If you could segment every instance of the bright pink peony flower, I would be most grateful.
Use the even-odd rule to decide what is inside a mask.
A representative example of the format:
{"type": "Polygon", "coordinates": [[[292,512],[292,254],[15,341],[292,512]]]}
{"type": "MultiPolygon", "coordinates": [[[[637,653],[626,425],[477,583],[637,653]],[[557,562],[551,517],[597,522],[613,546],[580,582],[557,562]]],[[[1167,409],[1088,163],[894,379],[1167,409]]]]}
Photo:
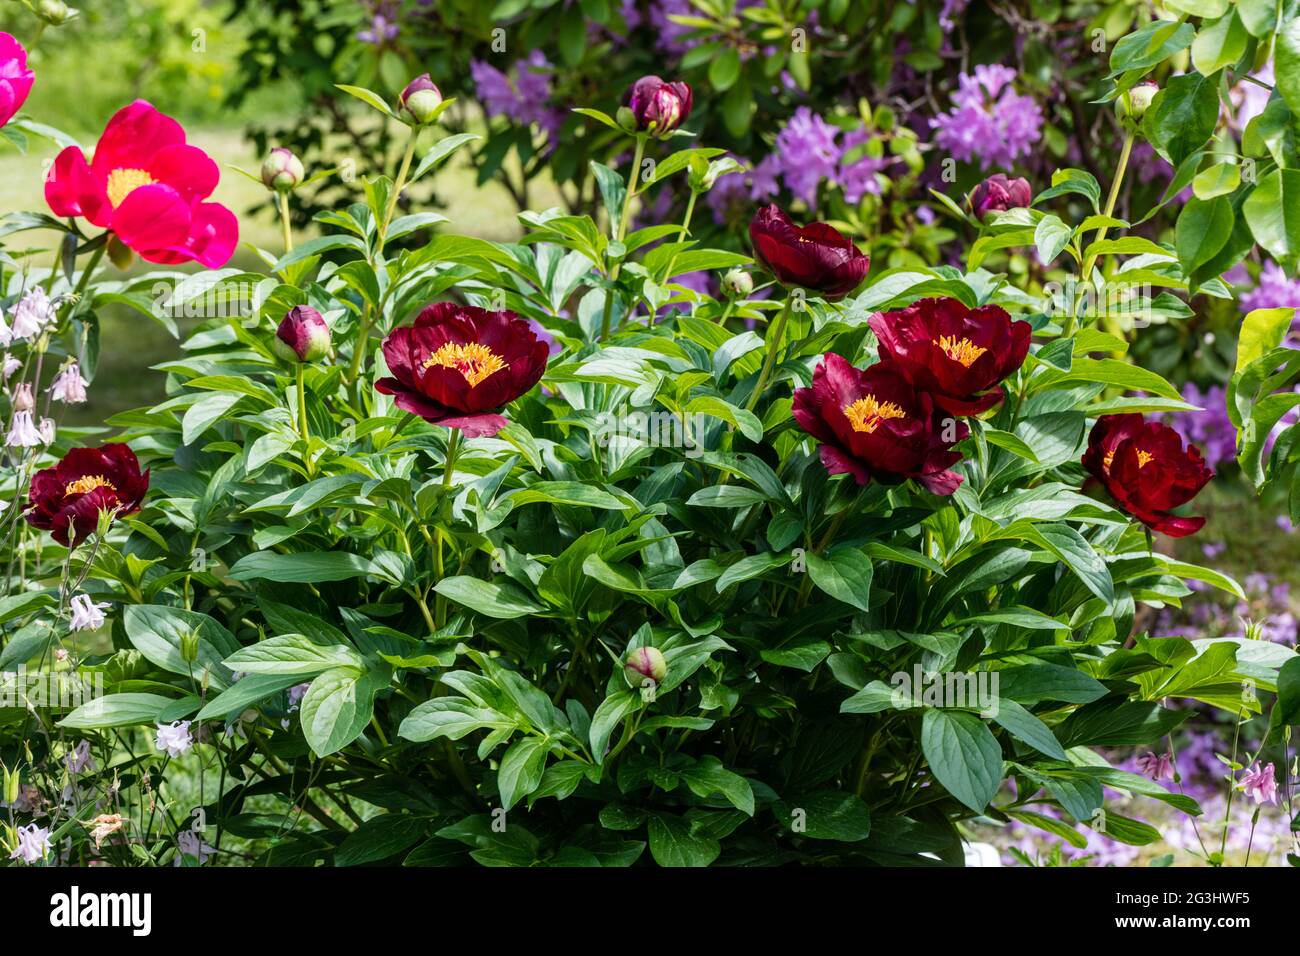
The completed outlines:
{"type": "Polygon", "coordinates": [[[35,73],[27,66],[27,51],[10,33],[0,33],[0,127],[6,125],[24,104],[34,83],[35,73]]]}
{"type": "Polygon", "coordinates": [[[177,121],[160,113],[148,101],[138,100],[117,112],[109,121],[88,164],[80,148],[70,146],[58,154],[46,183],[46,201],[57,216],[82,217],[116,234],[119,240],[148,261],[167,265],[196,260],[210,268],[220,268],[231,258],[238,241],[238,221],[231,211],[218,203],[204,202],[220,180],[218,166],[202,149],[185,143],[185,132],[177,121]]]}

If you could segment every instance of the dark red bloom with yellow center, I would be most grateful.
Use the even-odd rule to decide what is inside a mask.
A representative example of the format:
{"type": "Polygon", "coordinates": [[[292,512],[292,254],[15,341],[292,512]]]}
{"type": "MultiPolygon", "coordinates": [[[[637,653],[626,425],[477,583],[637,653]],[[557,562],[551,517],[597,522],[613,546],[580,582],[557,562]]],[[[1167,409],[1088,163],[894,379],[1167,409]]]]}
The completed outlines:
{"type": "Polygon", "coordinates": [[[1192,500],[1213,476],[1198,448],[1190,443],[1184,446],[1181,436],[1173,429],[1159,422],[1146,422],[1140,413],[1102,416],[1094,425],[1082,463],[1123,509],[1154,530],[1173,537],[1187,536],[1201,529],[1206,521],[1203,517],[1183,517],[1172,515],[1170,511],[1192,500]]]}
{"type": "Polygon", "coordinates": [[[954,415],[976,416],[998,403],[1004,396],[999,383],[1022,366],[1030,345],[1031,327],[1026,321],[1012,321],[1008,313],[997,305],[970,309],[955,298],[921,299],[903,310],[876,314],[868,321],[878,340],[881,357],[894,359],[917,387],[931,393],[937,406],[954,415]]]}
{"type": "Polygon", "coordinates": [[[749,231],[757,258],[783,285],[800,287],[821,293],[828,300],[839,300],[858,287],[866,276],[870,263],[869,257],[859,251],[853,242],[826,223],[815,222],[803,227],[798,226],[774,203],[760,208],[751,221],[749,231]]]}
{"type": "Polygon", "coordinates": [[[149,483],[149,471],[141,473],[137,457],[125,443],[110,443],[97,448],[73,448],[56,466],[38,471],[32,478],[29,494],[28,522],[35,527],[50,532],[55,541],[63,545],[77,546],[97,527],[100,512],[107,511],[120,517],[138,512],[149,483]]]}
{"type": "Polygon", "coordinates": [[[170,265],[195,260],[210,268],[220,268],[231,258],[238,241],[238,221],[229,208],[206,200],[218,185],[219,167],[202,149],[186,143],[186,132],[176,120],[161,113],[145,100],[138,100],[118,111],[108,122],[89,163],[79,147],[69,146],[58,154],[45,184],[46,201],[57,216],[83,217],[95,225],[112,231],[120,241],[148,261],[170,265]]]}
{"type": "Polygon", "coordinates": [[[930,396],[914,387],[896,364],[885,360],[862,371],[832,352],[815,369],[812,387],[794,391],[793,416],[800,426],[820,442],[820,459],[831,474],[849,473],[863,486],[873,479],[891,485],[912,477],[934,494],[952,494],[964,478],[948,469],[962,458],[950,448],[969,435],[968,427],[937,411],[930,396]]]}
{"type": "Polygon", "coordinates": [[[496,312],[442,301],[423,309],[412,326],[394,329],[383,342],[383,350],[391,375],[376,382],[377,391],[394,396],[394,404],[435,424],[461,429],[466,437],[494,436],[507,422],[496,410],[530,390],[542,378],[550,349],[515,312],[496,312]]]}

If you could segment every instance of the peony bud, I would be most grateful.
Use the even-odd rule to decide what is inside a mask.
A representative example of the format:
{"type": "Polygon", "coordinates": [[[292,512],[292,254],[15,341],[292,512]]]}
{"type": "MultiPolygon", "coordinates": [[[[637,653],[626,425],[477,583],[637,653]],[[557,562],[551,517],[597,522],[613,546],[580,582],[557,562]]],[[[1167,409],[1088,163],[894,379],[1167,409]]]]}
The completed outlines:
{"type": "Polygon", "coordinates": [[[331,335],[329,327],[319,312],[310,306],[294,306],[283,318],[271,343],[273,350],[278,357],[289,362],[315,362],[329,355],[331,350],[331,335]]]}
{"type": "Polygon", "coordinates": [[[110,233],[107,245],[107,256],[114,266],[120,270],[125,271],[131,267],[135,259],[135,252],[118,238],[115,233],[110,233]]]}
{"type": "Polygon", "coordinates": [[[442,93],[427,73],[414,78],[400,94],[399,103],[402,110],[416,125],[426,125],[437,119],[443,102],[442,93]]]}
{"type": "Polygon", "coordinates": [[[658,685],[667,675],[667,663],[661,651],[654,647],[641,647],[630,651],[625,663],[625,674],[633,686],[643,686],[647,680],[653,685],[658,685]]]}
{"type": "Polygon", "coordinates": [[[48,24],[55,26],[59,26],[75,16],[75,12],[69,9],[66,3],[61,0],[40,0],[36,9],[37,15],[48,24]]]}
{"type": "Polygon", "coordinates": [[[729,271],[724,277],[722,281],[723,290],[728,296],[736,298],[745,298],[753,291],[753,280],[750,274],[742,269],[737,268],[729,271]]]}
{"type": "Polygon", "coordinates": [[[623,105],[628,109],[635,124],[634,129],[639,132],[645,132],[658,138],[665,138],[678,129],[689,116],[692,108],[692,91],[685,82],[666,82],[657,76],[651,75],[637,80],[625,93],[623,105]]]}
{"type": "Polygon", "coordinates": [[[1032,189],[1024,178],[1010,179],[1003,174],[998,173],[981,182],[972,192],[969,200],[972,211],[977,218],[983,221],[992,213],[1005,211],[1010,209],[1028,207],[1032,199],[1032,189]]]}
{"type": "Polygon", "coordinates": [[[267,188],[274,191],[289,191],[301,183],[305,174],[303,164],[292,151],[284,147],[276,147],[271,150],[262,164],[261,173],[261,180],[267,188]]]}
{"type": "Polygon", "coordinates": [[[1122,112],[1136,121],[1140,121],[1150,106],[1155,96],[1160,90],[1159,86],[1153,81],[1145,80],[1127,91],[1121,98],[1121,108],[1122,112]]]}

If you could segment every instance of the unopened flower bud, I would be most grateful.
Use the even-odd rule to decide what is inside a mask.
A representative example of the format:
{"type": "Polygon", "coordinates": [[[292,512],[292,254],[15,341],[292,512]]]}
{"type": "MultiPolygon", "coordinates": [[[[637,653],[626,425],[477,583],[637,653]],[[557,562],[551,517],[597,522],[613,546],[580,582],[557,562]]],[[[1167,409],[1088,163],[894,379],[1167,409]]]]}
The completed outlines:
{"type": "Polygon", "coordinates": [[[107,245],[107,256],[114,266],[120,270],[125,271],[133,265],[135,258],[135,252],[119,239],[115,233],[110,233],[107,245]]]}
{"type": "Polygon", "coordinates": [[[54,26],[62,25],[74,15],[63,0],[40,0],[36,9],[37,14],[41,19],[54,26]]]}
{"type": "Polygon", "coordinates": [[[21,778],[17,768],[11,770],[5,766],[3,773],[4,802],[11,807],[19,800],[21,778]]]}
{"type": "Polygon", "coordinates": [[[1002,212],[1010,209],[1028,207],[1033,199],[1032,188],[1024,178],[1010,179],[1005,175],[998,173],[981,182],[972,192],[969,200],[973,215],[982,221],[995,212],[1002,212]]]}
{"type": "Polygon", "coordinates": [[[1147,80],[1138,84],[1126,92],[1121,98],[1122,108],[1126,115],[1139,122],[1146,112],[1160,88],[1154,81],[1147,80]]]}
{"type": "Polygon", "coordinates": [[[179,645],[182,658],[187,664],[192,664],[198,659],[199,641],[199,636],[196,630],[180,636],[179,645]]]}
{"type": "Polygon", "coordinates": [[[434,121],[440,113],[443,100],[442,93],[427,73],[414,78],[400,94],[399,103],[404,114],[416,125],[426,125],[434,121]]]}
{"type": "MultiPolygon", "coordinates": [[[[629,110],[637,131],[647,133],[658,138],[665,138],[677,130],[689,116],[692,108],[693,98],[690,86],[683,82],[666,82],[657,76],[649,75],[637,80],[627,91],[622,105],[629,110]]],[[[620,122],[623,117],[620,109],[620,122]]]]}
{"type": "Polygon", "coordinates": [[[261,180],[267,188],[274,191],[290,191],[303,181],[305,174],[302,162],[292,151],[285,147],[276,147],[271,150],[262,164],[261,173],[261,180]]]}
{"type": "Polygon", "coordinates": [[[633,686],[643,686],[647,680],[654,685],[661,683],[667,674],[667,663],[661,651],[654,647],[641,647],[631,651],[625,662],[625,674],[633,686]]]}
{"type": "Polygon", "coordinates": [[[742,269],[737,268],[729,271],[724,277],[722,281],[723,290],[728,296],[736,298],[746,298],[753,290],[753,280],[751,275],[742,269]]]}
{"type": "Polygon", "coordinates": [[[276,355],[287,362],[316,362],[328,356],[331,350],[331,333],[328,325],[317,310],[309,306],[299,305],[287,312],[278,327],[276,335],[271,344],[276,355]]]}

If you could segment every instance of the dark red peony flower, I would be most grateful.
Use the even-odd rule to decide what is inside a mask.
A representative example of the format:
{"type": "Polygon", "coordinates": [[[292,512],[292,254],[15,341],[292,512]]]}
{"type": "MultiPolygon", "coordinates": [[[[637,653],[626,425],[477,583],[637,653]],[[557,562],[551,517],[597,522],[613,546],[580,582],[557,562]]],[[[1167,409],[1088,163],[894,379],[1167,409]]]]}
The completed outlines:
{"type": "Polygon", "coordinates": [[[0,32],[0,127],[6,125],[21,108],[26,100],[34,83],[35,74],[27,65],[27,52],[20,42],[8,33],[0,32]]]}
{"type": "Polygon", "coordinates": [[[383,342],[383,352],[392,376],[378,380],[377,391],[394,396],[395,405],[438,425],[461,429],[468,438],[494,435],[505,425],[507,419],[492,412],[528,392],[541,378],[547,362],[549,347],[512,311],[497,312],[440,301],[419,313],[413,326],[394,329],[383,342]]]}
{"type": "Polygon", "coordinates": [[[177,121],[161,113],[141,99],[118,111],[109,121],[88,164],[80,147],[71,146],[58,153],[45,184],[46,201],[57,216],[82,217],[114,233],[119,240],[149,262],[168,264],[197,261],[210,268],[220,268],[231,258],[238,241],[238,220],[226,206],[206,201],[219,181],[219,167],[201,148],[187,144],[184,130],[177,121]]]}
{"type": "Polygon", "coordinates": [[[1094,425],[1082,463],[1123,509],[1154,530],[1173,537],[1187,536],[1201,529],[1206,521],[1203,517],[1180,517],[1168,513],[1193,499],[1214,475],[1197,447],[1189,444],[1185,448],[1181,437],[1174,429],[1159,422],[1146,422],[1140,413],[1101,416],[1094,425]]]}
{"type": "Polygon", "coordinates": [[[664,137],[678,129],[689,116],[693,101],[691,88],[685,82],[668,82],[655,75],[648,75],[637,80],[625,93],[623,105],[631,111],[638,131],[647,132],[656,137],[664,137]]]}
{"type": "Polygon", "coordinates": [[[950,448],[968,436],[969,428],[938,411],[929,395],[914,388],[897,364],[886,360],[861,371],[840,356],[830,352],[815,369],[812,387],[794,391],[793,415],[798,424],[821,443],[819,451],[822,462],[831,474],[849,473],[863,486],[873,478],[885,484],[895,484],[912,477],[934,494],[952,494],[964,478],[948,469],[963,457],[950,448]]]}
{"type": "Polygon", "coordinates": [[[828,300],[840,299],[855,289],[866,276],[870,263],[869,257],[861,253],[853,242],[826,223],[815,222],[803,227],[796,226],[774,203],[760,208],[751,221],[749,229],[756,255],[761,263],[784,285],[801,287],[821,293],[828,300]]]}
{"type": "Polygon", "coordinates": [[[1009,179],[1005,174],[997,173],[982,182],[973,190],[969,200],[974,215],[982,221],[989,213],[1030,206],[1033,197],[1030,185],[1024,178],[1009,179]]]}
{"type": "Polygon", "coordinates": [[[932,394],[937,406],[954,415],[978,415],[998,403],[1005,393],[998,383],[1016,371],[1024,361],[1029,348],[1032,329],[1026,321],[1012,321],[1008,313],[997,305],[970,309],[955,298],[921,299],[903,310],[874,314],[868,322],[878,338],[881,357],[894,359],[917,387],[932,394]]]}
{"type": "Polygon", "coordinates": [[[141,473],[137,457],[126,443],[110,443],[97,448],[74,448],[55,466],[38,471],[32,478],[29,494],[28,522],[35,527],[50,532],[55,541],[63,545],[78,545],[97,528],[100,511],[108,511],[121,516],[137,513],[149,485],[149,472],[141,473]]]}

